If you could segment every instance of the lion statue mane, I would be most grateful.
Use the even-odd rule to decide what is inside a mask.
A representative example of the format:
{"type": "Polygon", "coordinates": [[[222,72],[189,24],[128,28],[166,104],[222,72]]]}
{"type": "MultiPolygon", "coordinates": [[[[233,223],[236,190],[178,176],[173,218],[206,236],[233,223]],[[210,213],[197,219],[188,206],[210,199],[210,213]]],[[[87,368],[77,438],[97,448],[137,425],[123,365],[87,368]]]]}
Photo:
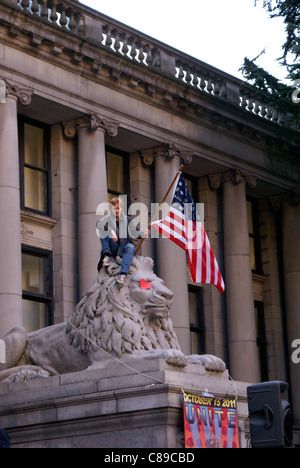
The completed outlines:
{"type": "Polygon", "coordinates": [[[207,355],[185,356],[181,351],[170,315],[173,294],[153,271],[153,259],[146,257],[135,257],[123,286],[117,284],[116,277],[120,271],[121,259],[117,259],[107,268],[102,268],[93,284],[83,295],[68,322],[55,325],[27,334],[23,328],[15,328],[4,337],[6,345],[6,366],[0,365],[0,381],[16,381],[33,379],[97,368],[103,368],[113,359],[123,362],[131,362],[142,359],[165,359],[169,365],[183,367],[190,363],[204,365],[208,371],[224,372],[226,368],[223,361],[215,356],[207,355]]]}

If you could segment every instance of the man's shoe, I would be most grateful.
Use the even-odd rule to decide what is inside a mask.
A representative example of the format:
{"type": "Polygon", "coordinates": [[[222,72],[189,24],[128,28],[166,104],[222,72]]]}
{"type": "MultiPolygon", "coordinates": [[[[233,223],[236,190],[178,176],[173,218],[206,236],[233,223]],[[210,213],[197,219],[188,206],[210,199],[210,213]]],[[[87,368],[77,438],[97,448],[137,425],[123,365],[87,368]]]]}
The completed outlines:
{"type": "Polygon", "coordinates": [[[123,285],[126,277],[126,274],[121,274],[119,275],[118,275],[116,279],[119,284],[123,285]]]}
{"type": "Polygon", "coordinates": [[[113,261],[113,257],[105,256],[103,260],[103,266],[106,267],[110,266],[111,265],[113,261]]]}

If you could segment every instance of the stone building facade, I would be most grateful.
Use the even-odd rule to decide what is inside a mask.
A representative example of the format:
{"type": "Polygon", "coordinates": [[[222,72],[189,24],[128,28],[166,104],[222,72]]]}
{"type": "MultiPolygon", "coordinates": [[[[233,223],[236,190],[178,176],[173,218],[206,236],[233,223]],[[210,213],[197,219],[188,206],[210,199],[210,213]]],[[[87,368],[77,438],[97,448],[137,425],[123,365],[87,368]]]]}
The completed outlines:
{"type": "Polygon", "coordinates": [[[226,292],[222,296],[213,286],[193,284],[189,278],[185,253],[166,239],[146,239],[140,254],[155,258],[156,271],[174,293],[172,318],[183,351],[187,354],[204,352],[224,359],[234,380],[253,383],[268,380],[282,380],[290,383],[295,429],[300,429],[300,365],[292,361],[293,343],[300,338],[300,195],[299,128],[285,115],[279,114],[264,95],[257,95],[248,84],[72,0],[0,0],[0,11],[0,337],[16,326],[24,326],[30,331],[68,319],[81,294],[95,278],[101,245],[96,235],[97,207],[111,195],[128,194],[128,204],[142,202],[148,207],[160,201],[181,164],[195,201],[204,204],[205,227],[226,284],[226,292]]]}

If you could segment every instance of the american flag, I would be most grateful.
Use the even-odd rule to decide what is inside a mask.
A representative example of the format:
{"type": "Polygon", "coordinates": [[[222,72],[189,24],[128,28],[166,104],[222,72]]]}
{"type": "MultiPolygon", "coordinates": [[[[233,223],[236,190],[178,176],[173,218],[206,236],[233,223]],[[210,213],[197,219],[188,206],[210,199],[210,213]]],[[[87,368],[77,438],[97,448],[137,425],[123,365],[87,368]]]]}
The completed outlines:
{"type": "Polygon", "coordinates": [[[153,222],[152,227],[183,249],[187,252],[190,272],[193,283],[206,283],[215,285],[222,294],[225,290],[225,286],[218,264],[200,218],[197,211],[196,206],[192,198],[183,175],[181,172],[179,179],[173,198],[169,213],[165,219],[153,222]]]}

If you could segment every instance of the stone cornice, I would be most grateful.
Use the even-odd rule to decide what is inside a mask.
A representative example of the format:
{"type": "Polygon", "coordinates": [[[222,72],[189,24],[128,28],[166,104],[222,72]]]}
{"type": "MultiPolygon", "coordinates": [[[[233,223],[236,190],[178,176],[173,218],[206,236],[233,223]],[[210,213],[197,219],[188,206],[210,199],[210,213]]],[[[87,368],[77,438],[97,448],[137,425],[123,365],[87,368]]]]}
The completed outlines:
{"type": "Polygon", "coordinates": [[[57,223],[55,219],[47,217],[34,213],[25,211],[21,211],[21,217],[20,215],[21,222],[28,222],[37,226],[44,227],[44,228],[53,229],[57,223]]]}
{"type": "Polygon", "coordinates": [[[218,126],[239,138],[248,138],[260,146],[267,135],[275,135],[277,140],[283,139],[292,145],[294,141],[299,141],[299,134],[292,130],[272,125],[277,122],[283,125],[284,119],[275,118],[275,112],[266,112],[267,104],[261,105],[253,100],[250,87],[240,80],[180,52],[123,24],[70,0],[56,1],[44,0],[43,7],[47,4],[51,10],[50,22],[48,15],[35,7],[38,2],[34,0],[32,7],[23,0],[22,9],[12,1],[5,0],[0,6],[1,9],[14,9],[13,15],[8,11],[1,11],[1,19],[8,31],[0,39],[25,52],[48,61],[112,88],[117,88],[119,92],[132,95],[156,106],[165,108],[174,113],[207,126],[218,126]]]}
{"type": "Polygon", "coordinates": [[[51,251],[53,250],[53,230],[57,222],[55,219],[39,215],[38,214],[25,211],[21,211],[20,220],[21,242],[25,245],[31,246],[44,249],[51,251]]]}

